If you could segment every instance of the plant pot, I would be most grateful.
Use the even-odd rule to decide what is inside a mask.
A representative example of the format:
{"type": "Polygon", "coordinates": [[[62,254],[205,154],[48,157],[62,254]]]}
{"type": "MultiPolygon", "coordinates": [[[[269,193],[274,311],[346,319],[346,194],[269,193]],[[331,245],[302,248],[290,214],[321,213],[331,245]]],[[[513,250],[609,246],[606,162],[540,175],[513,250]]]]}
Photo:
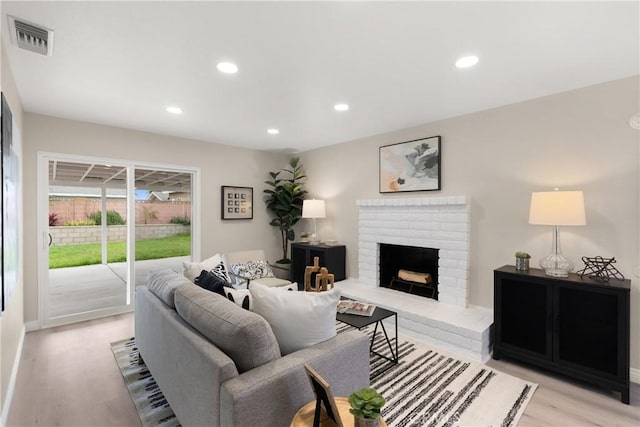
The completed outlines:
{"type": "Polygon", "coordinates": [[[356,417],[354,414],[354,426],[357,427],[380,427],[380,417],[373,419],[356,417]]]}
{"type": "Polygon", "coordinates": [[[516,262],[515,266],[516,270],[521,271],[528,271],[529,269],[529,258],[516,258],[516,262]]]}

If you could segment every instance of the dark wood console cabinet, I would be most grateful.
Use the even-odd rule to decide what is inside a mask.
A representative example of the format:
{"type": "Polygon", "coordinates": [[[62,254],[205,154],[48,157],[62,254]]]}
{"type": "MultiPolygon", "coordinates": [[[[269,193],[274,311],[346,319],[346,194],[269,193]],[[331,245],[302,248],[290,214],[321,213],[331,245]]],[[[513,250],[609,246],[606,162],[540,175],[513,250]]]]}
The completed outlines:
{"type": "Polygon", "coordinates": [[[567,278],[545,276],[543,269],[532,269],[527,272],[517,271],[514,266],[504,266],[494,271],[494,322],[495,338],[493,358],[498,360],[503,356],[540,366],[583,381],[621,392],[621,402],[629,404],[630,370],[630,280],[611,279],[607,282],[594,280],[571,273],[567,278]]]}
{"type": "Polygon", "coordinates": [[[346,279],[345,270],[346,247],[343,245],[328,245],[320,243],[291,243],[291,280],[298,283],[299,289],[304,289],[304,274],[306,266],[313,265],[313,261],[314,257],[319,257],[319,265],[328,269],[329,273],[333,273],[335,282],[346,279]]]}

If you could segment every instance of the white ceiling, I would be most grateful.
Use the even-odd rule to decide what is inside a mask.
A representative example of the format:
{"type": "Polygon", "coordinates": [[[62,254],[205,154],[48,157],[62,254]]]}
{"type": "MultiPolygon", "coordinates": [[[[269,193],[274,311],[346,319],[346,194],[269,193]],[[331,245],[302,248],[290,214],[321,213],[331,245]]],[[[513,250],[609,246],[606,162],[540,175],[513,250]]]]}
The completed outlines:
{"type": "Polygon", "coordinates": [[[607,81],[639,74],[639,2],[345,2],[1,2],[2,33],[25,111],[219,143],[268,150],[307,150],[607,81]],[[9,42],[7,14],[53,29],[55,33],[52,58],[17,49],[9,42]],[[454,62],[460,56],[472,53],[481,57],[478,65],[470,69],[455,69],[454,62]],[[220,60],[233,60],[241,70],[235,75],[222,75],[215,67],[220,60]],[[185,111],[180,117],[166,113],[166,105],[178,105],[185,111]],[[331,108],[339,101],[351,105],[349,112],[339,113],[331,108]],[[281,130],[279,135],[267,135],[266,130],[272,126],[281,130]]]}

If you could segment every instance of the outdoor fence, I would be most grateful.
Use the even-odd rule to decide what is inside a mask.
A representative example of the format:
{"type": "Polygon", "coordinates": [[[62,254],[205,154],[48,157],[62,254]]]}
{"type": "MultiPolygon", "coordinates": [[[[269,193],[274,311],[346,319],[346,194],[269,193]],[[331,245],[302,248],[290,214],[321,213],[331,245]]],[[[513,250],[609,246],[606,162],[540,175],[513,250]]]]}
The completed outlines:
{"type": "MultiPolygon", "coordinates": [[[[136,201],[136,224],[168,224],[172,217],[191,217],[191,201],[136,201]]],[[[49,202],[49,213],[54,213],[58,216],[56,225],[63,225],[65,222],[75,220],[85,220],[90,214],[101,211],[101,202],[99,198],[77,197],[69,197],[51,196],[49,202]]],[[[126,199],[107,198],[107,210],[116,210],[126,222],[127,219],[126,212],[126,199]]]]}
{"type": "MultiPolygon", "coordinates": [[[[49,233],[51,237],[51,246],[73,245],[87,243],[101,243],[102,226],[54,226],[49,228],[49,233]]],[[[146,240],[166,237],[183,233],[190,233],[190,226],[178,224],[136,224],[135,228],[136,234],[136,240],[146,240]]],[[[108,242],[126,241],[126,225],[112,225],[107,227],[108,231],[108,242]]]]}

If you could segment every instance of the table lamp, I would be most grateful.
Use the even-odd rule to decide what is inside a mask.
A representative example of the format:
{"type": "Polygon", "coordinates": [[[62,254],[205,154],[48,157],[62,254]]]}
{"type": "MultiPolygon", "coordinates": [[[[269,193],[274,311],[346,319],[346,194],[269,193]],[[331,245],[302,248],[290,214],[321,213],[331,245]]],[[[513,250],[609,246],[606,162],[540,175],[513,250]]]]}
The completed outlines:
{"type": "Polygon", "coordinates": [[[560,191],[556,190],[547,192],[533,192],[531,196],[529,223],[539,225],[550,225],[554,227],[551,253],[539,263],[547,275],[555,277],[567,277],[569,272],[573,270],[573,263],[562,255],[560,245],[559,226],[571,226],[586,225],[583,191],[560,191]]]}
{"type": "Polygon", "coordinates": [[[319,237],[317,231],[316,218],[326,218],[325,204],[325,200],[320,200],[312,199],[310,200],[303,200],[302,218],[312,218],[314,226],[314,231],[311,235],[309,240],[312,242],[319,242],[319,237]]]}

